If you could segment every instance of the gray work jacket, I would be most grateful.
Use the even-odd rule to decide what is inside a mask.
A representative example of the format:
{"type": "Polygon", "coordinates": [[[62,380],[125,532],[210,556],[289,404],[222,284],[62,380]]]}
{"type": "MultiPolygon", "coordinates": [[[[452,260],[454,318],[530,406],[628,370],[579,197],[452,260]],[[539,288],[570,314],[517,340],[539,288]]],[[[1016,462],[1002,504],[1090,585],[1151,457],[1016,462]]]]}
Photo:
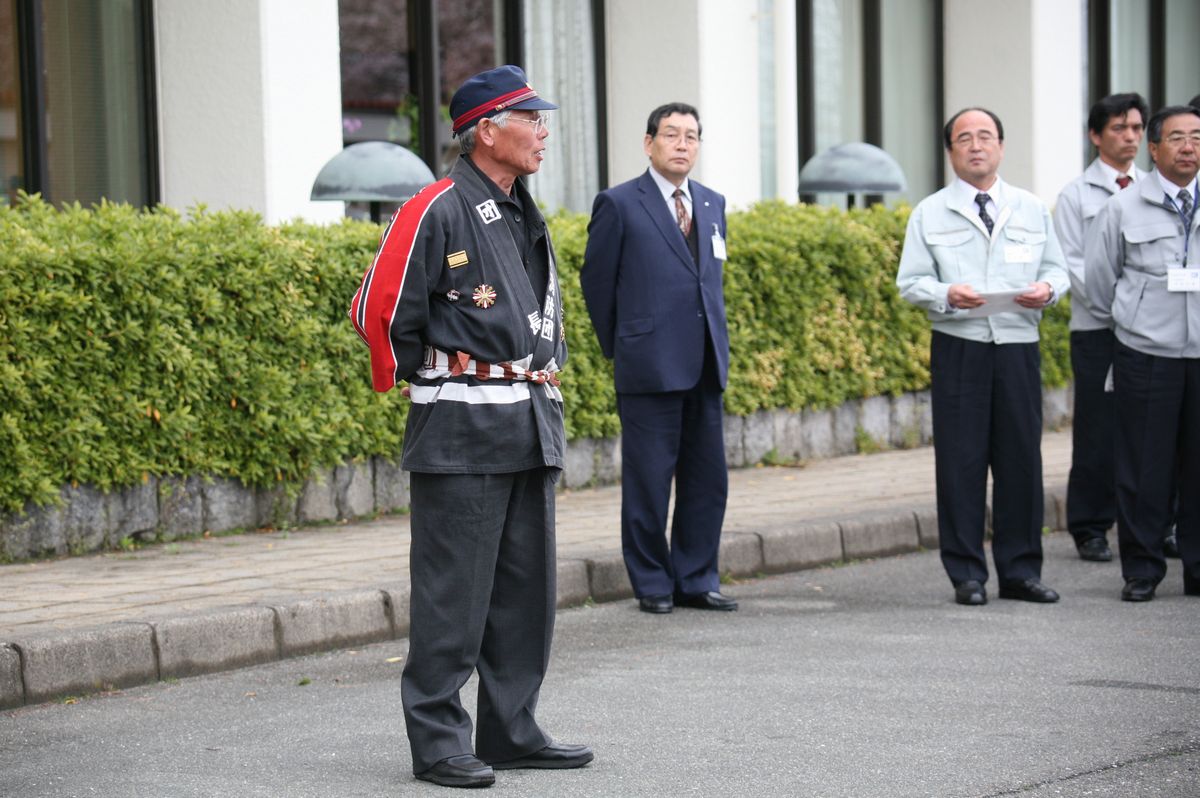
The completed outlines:
{"type": "Polygon", "coordinates": [[[1037,342],[1041,310],[999,313],[986,317],[965,318],[966,311],[949,306],[947,296],[951,283],[967,283],[979,293],[1024,288],[1035,282],[1047,282],[1053,290],[1053,302],[1069,291],[1069,280],[1047,208],[1035,195],[997,180],[990,192],[1000,209],[990,238],[970,199],[960,194],[953,184],[919,202],[909,219],[896,282],[903,299],[926,309],[934,330],[965,339],[1000,344],[1037,342]]]}
{"type": "MultiPolygon", "coordinates": [[[[1096,216],[1085,252],[1086,288],[1093,312],[1099,319],[1113,324],[1117,339],[1131,348],[1149,355],[1173,358],[1200,358],[1200,292],[1168,292],[1167,287],[1167,266],[1183,266],[1185,228],[1177,212],[1168,202],[1158,177],[1153,173],[1130,190],[1119,192],[1107,202],[1096,216]]],[[[1193,215],[1187,267],[1200,269],[1200,213],[1193,215]]]]}
{"type": "MultiPolygon", "coordinates": [[[[1085,284],[1084,255],[1086,239],[1096,215],[1107,200],[1120,189],[1100,160],[1096,158],[1082,174],[1067,185],[1060,194],[1053,214],[1055,227],[1068,269],[1071,285],[1071,313],[1070,330],[1081,331],[1107,329],[1108,325],[1094,314],[1088,305],[1085,284]]],[[[1139,187],[1148,174],[1135,166],[1133,170],[1135,181],[1131,188],[1139,187]]]]}

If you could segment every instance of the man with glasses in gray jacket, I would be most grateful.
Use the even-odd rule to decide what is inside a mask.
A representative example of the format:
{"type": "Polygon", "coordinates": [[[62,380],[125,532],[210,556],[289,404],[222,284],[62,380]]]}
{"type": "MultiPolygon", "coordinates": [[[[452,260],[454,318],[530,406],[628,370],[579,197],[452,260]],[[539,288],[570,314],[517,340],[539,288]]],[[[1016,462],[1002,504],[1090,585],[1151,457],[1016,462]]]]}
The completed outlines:
{"type": "Polygon", "coordinates": [[[1100,319],[1113,322],[1116,340],[1113,369],[1116,411],[1116,489],[1119,550],[1125,584],[1120,597],[1127,601],[1150,601],[1166,572],[1162,538],[1170,520],[1172,491],[1176,484],[1193,488],[1180,491],[1175,533],[1184,571],[1184,593],[1200,597],[1200,494],[1193,487],[1200,483],[1200,245],[1197,174],[1200,165],[1200,108],[1173,105],[1156,112],[1147,125],[1147,139],[1156,170],[1131,191],[1117,193],[1098,213],[1085,253],[1086,286],[1090,304],[1100,319]]]}

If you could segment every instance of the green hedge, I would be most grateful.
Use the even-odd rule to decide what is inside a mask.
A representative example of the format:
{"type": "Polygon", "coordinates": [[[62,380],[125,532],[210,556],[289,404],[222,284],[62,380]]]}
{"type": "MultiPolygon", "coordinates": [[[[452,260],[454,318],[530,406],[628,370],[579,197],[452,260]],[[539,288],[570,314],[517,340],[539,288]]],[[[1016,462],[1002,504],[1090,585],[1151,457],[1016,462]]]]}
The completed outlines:
{"type": "MultiPolygon", "coordinates": [[[[298,485],[315,469],[362,457],[399,452],[407,404],[396,391],[381,396],[370,390],[367,353],[346,319],[345,308],[377,246],[380,227],[352,220],[330,226],[295,223],[270,228],[254,213],[196,211],[187,219],[168,209],[140,212],[123,205],[55,209],[34,197],[0,208],[0,511],[53,501],[63,483],[85,483],[112,490],[154,476],[206,474],[235,477],[250,485],[298,485]]],[[[850,399],[922,389],[928,385],[928,326],[921,313],[900,300],[892,284],[907,211],[877,208],[849,212],[768,202],[730,216],[726,292],[733,358],[726,407],[738,415],[766,408],[829,407],[850,399]]],[[[561,212],[549,219],[559,258],[571,362],[563,376],[569,437],[607,437],[619,432],[609,364],[598,351],[578,286],[588,218],[561,212]]],[[[1069,373],[1065,305],[1047,314],[1043,332],[1043,375],[1047,385],[1064,385],[1069,373]]]]}

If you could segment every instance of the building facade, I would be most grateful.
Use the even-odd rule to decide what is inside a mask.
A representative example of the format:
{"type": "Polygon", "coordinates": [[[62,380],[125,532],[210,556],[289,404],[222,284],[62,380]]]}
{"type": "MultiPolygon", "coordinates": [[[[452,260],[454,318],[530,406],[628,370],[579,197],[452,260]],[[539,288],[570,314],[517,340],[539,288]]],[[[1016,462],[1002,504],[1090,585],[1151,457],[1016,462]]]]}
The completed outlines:
{"type": "MultiPolygon", "coordinates": [[[[1004,120],[1007,137],[1004,177],[1050,201],[1090,158],[1084,126],[1088,105],[1113,91],[1140,91],[1156,107],[1200,94],[1200,5],[1190,0],[677,0],[273,0],[0,0],[0,201],[12,202],[18,190],[41,193],[52,202],[124,201],[139,205],[254,209],[272,223],[298,217],[325,222],[344,215],[345,206],[308,200],[316,172],[346,144],[383,138],[411,147],[440,175],[456,154],[446,112],[449,97],[464,77],[503,62],[522,64],[538,90],[558,103],[545,170],[531,179],[533,193],[548,207],[587,211],[595,192],[638,174],[647,166],[641,143],[647,113],[659,103],[680,99],[702,109],[705,146],[695,177],[722,190],[735,208],[766,198],[798,199],[798,171],[809,158],[836,144],[863,140],[888,150],[905,172],[909,189],[884,199],[915,201],[943,184],[948,170],[939,137],[945,116],[968,104],[990,107],[1004,120]]],[[[837,204],[845,197],[820,195],[808,199],[837,204]]]]}

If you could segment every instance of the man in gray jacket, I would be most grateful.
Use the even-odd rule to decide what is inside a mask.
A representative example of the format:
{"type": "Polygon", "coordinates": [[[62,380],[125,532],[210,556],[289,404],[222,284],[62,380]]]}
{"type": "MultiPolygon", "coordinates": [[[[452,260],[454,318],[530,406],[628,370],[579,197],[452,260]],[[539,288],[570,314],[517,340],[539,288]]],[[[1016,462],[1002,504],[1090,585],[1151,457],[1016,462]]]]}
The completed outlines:
{"type": "Polygon", "coordinates": [[[1113,455],[1114,415],[1112,394],[1104,389],[1112,360],[1113,334],[1108,324],[1092,313],[1087,303],[1084,279],[1084,245],[1094,217],[1111,196],[1147,175],[1134,165],[1148,115],[1147,102],[1137,93],[1125,93],[1104,97],[1093,105],[1088,117],[1089,139],[1099,153],[1085,171],[1062,190],[1055,207],[1054,222],[1071,280],[1070,354],[1074,383],[1074,407],[1072,433],[1072,460],[1067,491],[1067,522],[1081,559],[1106,562],[1113,557],[1106,536],[1116,517],[1113,455]]]}
{"type": "Polygon", "coordinates": [[[957,180],[921,202],[910,216],[896,282],[903,298],[927,310],[933,329],[931,344],[931,384],[939,538],[942,561],[961,605],[986,605],[987,562],[984,542],[988,469],[993,475],[993,553],[1001,598],[1047,603],[1059,600],[1058,594],[1041,582],[1043,509],[1044,505],[1040,443],[1042,416],[1038,325],[1043,307],[1068,293],[1069,281],[1047,208],[1036,196],[1006,183],[997,176],[1004,149],[1004,131],[998,116],[982,108],[967,108],[951,117],[942,134],[957,180]]]}
{"type": "Polygon", "coordinates": [[[1116,412],[1116,488],[1119,549],[1125,583],[1121,596],[1126,601],[1150,601],[1166,572],[1162,538],[1169,522],[1171,493],[1176,481],[1191,488],[1179,492],[1176,535],[1184,572],[1184,593],[1200,597],[1200,493],[1193,488],[1200,483],[1200,246],[1197,175],[1200,164],[1200,110],[1189,106],[1169,106],[1155,113],[1146,128],[1155,171],[1131,191],[1117,193],[1098,213],[1085,252],[1086,284],[1089,301],[1098,318],[1114,323],[1116,340],[1113,366],[1116,412]]]}

